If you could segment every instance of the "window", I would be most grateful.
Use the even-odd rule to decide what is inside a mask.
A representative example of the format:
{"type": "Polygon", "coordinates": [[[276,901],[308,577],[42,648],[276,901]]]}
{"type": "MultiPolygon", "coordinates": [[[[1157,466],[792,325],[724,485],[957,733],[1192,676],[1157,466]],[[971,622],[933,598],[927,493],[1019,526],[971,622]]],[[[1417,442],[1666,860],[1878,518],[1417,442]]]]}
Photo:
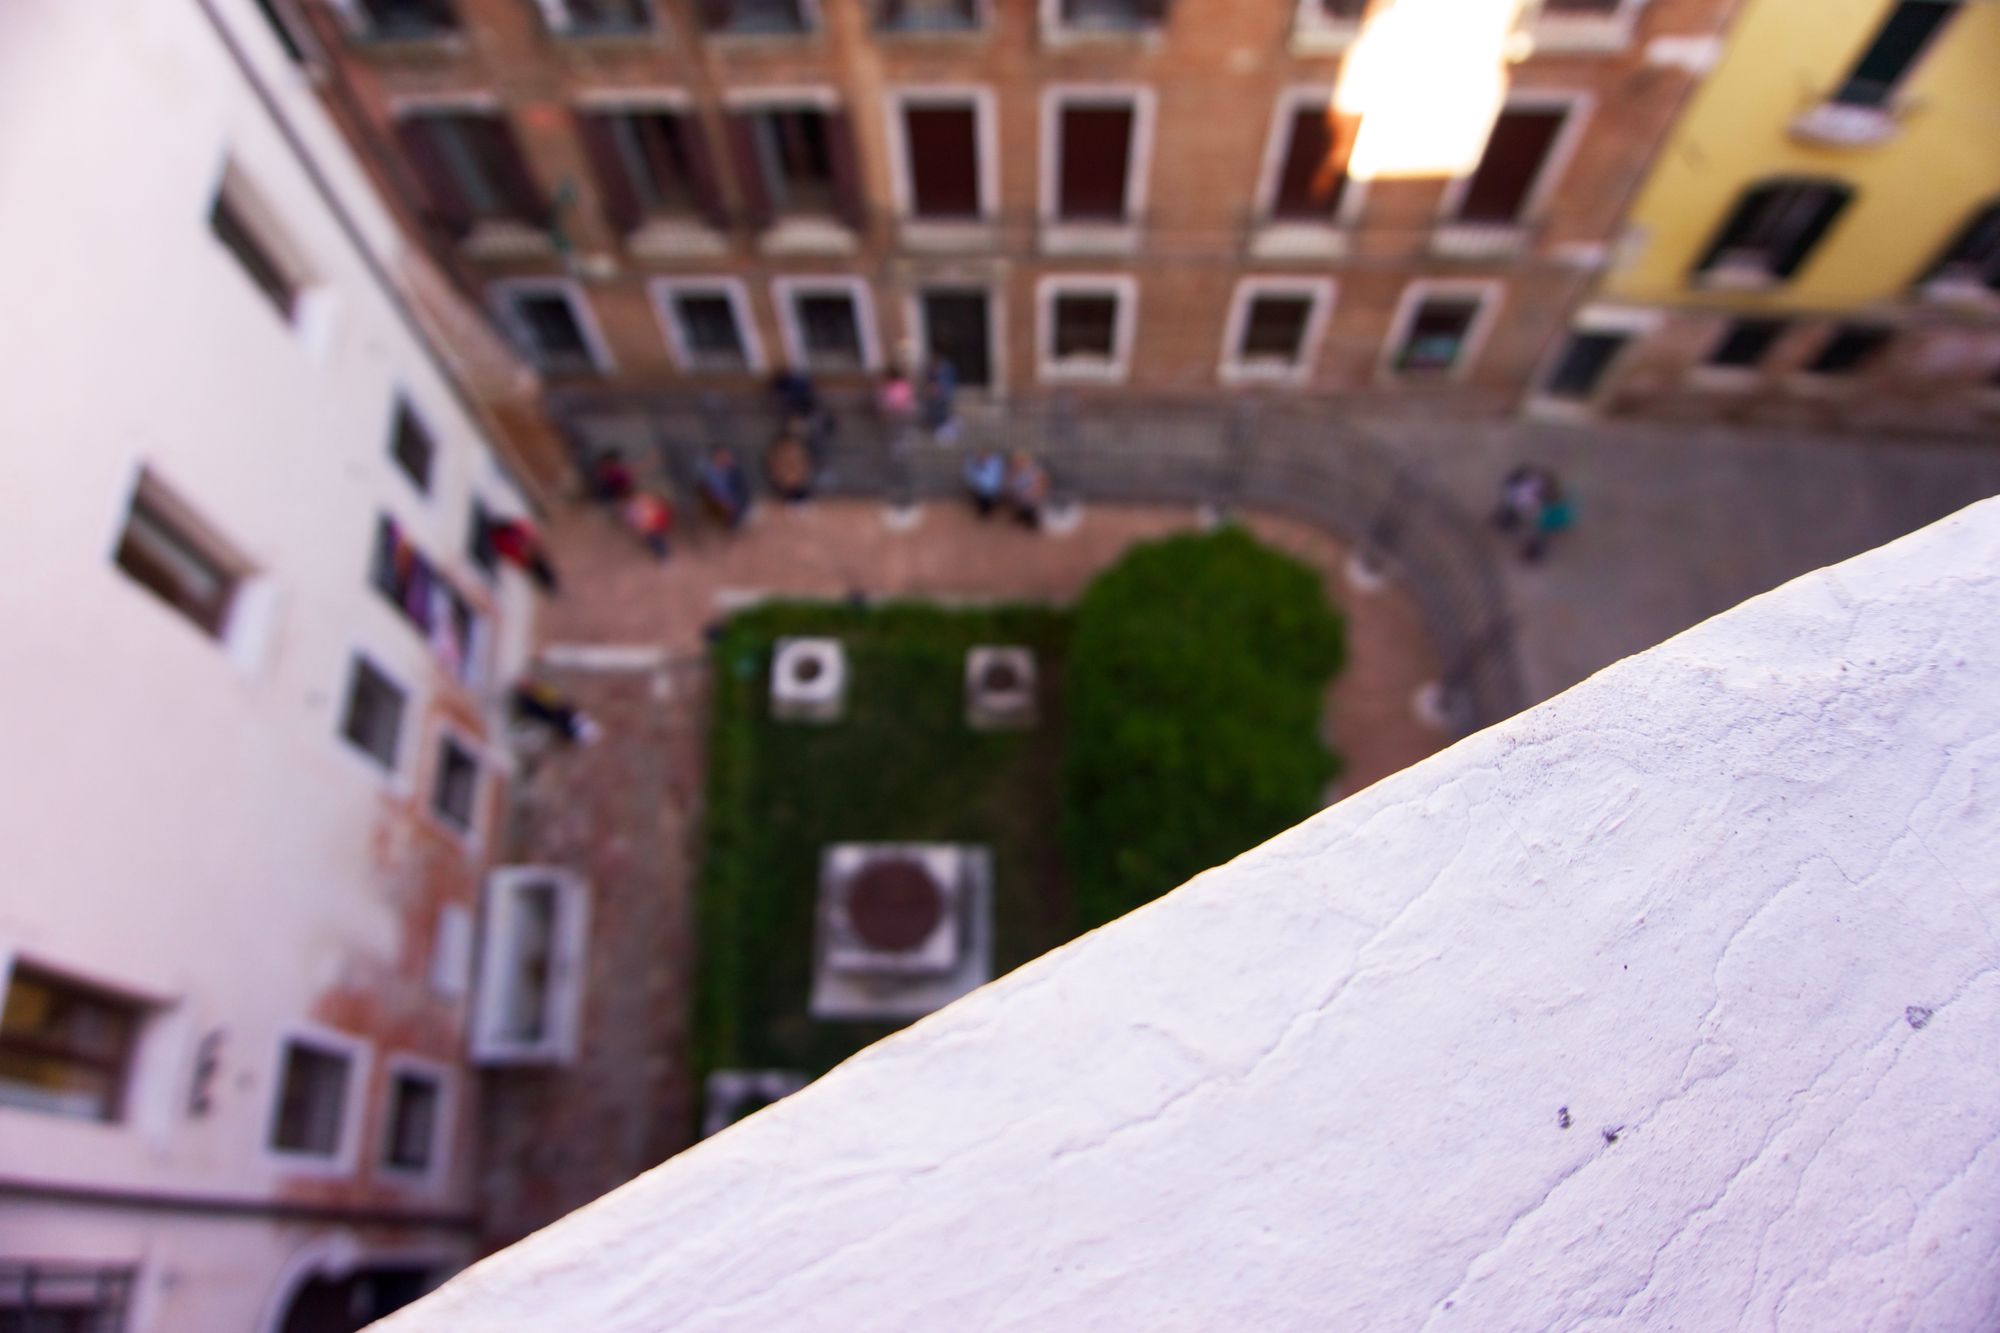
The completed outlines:
{"type": "Polygon", "coordinates": [[[1771,319],[1741,319],[1733,322],[1711,352],[1707,360],[1709,366],[1720,368],[1749,368],[1757,365],[1785,330],[1786,321],[1771,319]]]}
{"type": "Polygon", "coordinates": [[[392,434],[392,458],[421,492],[428,493],[435,452],[435,445],[428,431],[406,401],[398,400],[392,434]]]}
{"type": "Polygon", "coordinates": [[[126,1315],[134,1272],[129,1268],[106,1268],[63,1262],[21,1262],[0,1260],[0,1329],[10,1333],[118,1333],[126,1327],[126,1315]]]}
{"type": "Polygon", "coordinates": [[[509,222],[538,228],[546,224],[550,210],[531,176],[511,127],[500,114],[477,111],[416,112],[401,119],[398,130],[403,149],[426,193],[432,219],[455,236],[465,236],[479,223],[509,222]]]}
{"type": "Polygon", "coordinates": [[[1281,110],[1283,143],[1268,208],[1271,218],[1292,221],[1331,221],[1349,187],[1343,163],[1335,159],[1339,149],[1327,96],[1289,97],[1281,110]]]}
{"type": "Polygon", "coordinates": [[[118,567],[213,637],[222,638],[227,630],[232,605],[248,567],[224,548],[148,473],[141,473],[114,556],[118,567]]]}
{"type": "Polygon", "coordinates": [[[395,520],[385,515],[378,519],[368,581],[427,642],[438,661],[454,678],[469,684],[476,679],[479,654],[483,644],[483,625],[470,604],[405,534],[395,520]]]}
{"type": "Polygon", "coordinates": [[[643,32],[651,27],[651,16],[645,0],[541,0],[544,15],[553,31],[570,36],[613,36],[643,32]]]}
{"type": "Polygon", "coordinates": [[[1168,0],[1045,0],[1045,16],[1051,7],[1058,22],[1065,28],[1086,32],[1129,32],[1159,27],[1165,20],[1168,0]]]}
{"type": "Polygon", "coordinates": [[[475,496],[470,505],[468,527],[467,554],[473,565],[490,579],[498,572],[499,555],[493,541],[493,516],[482,500],[475,496]]]}
{"type": "Polygon", "coordinates": [[[8,976],[0,1020],[0,1105],[109,1123],[122,1117],[125,1086],[143,1011],[136,1002],[22,962],[16,962],[8,976]]]}
{"type": "Polygon", "coordinates": [[[282,1053],[278,1093],[269,1130],[269,1146],[281,1152],[328,1159],[341,1155],[348,1089],[356,1061],[350,1052],[328,1044],[297,1038],[286,1041],[282,1053]]]}
{"type": "Polygon", "coordinates": [[[498,285],[495,290],[496,303],[520,350],[548,375],[594,375],[607,365],[579,298],[564,284],[521,283],[498,285]]]}
{"type": "Polygon", "coordinates": [[[1056,115],[1056,177],[1054,213],[1059,220],[1077,222],[1127,222],[1135,214],[1135,132],[1140,114],[1136,99],[1123,95],[1100,98],[1072,94],[1058,99],[1056,115]]]}
{"type": "Polygon", "coordinates": [[[861,280],[779,279],[773,283],[773,298],[780,315],[786,355],[791,364],[814,372],[849,373],[872,369],[877,362],[870,304],[865,284],[861,280]]]}
{"type": "Polygon", "coordinates": [[[760,35],[802,34],[812,29],[815,15],[810,7],[811,0],[700,0],[699,8],[704,25],[712,32],[760,35]]]}
{"type": "Polygon", "coordinates": [[[470,751],[448,735],[441,740],[432,794],[432,811],[444,822],[461,833],[471,833],[475,821],[480,772],[478,762],[470,751]]]}
{"type": "Polygon", "coordinates": [[[581,1008],[588,902],[584,885],[566,872],[540,867],[507,867],[492,872],[484,892],[485,917],[473,1018],[472,1047],[474,1058],[488,1064],[562,1063],[573,1057],[581,1008]]]}
{"type": "Polygon", "coordinates": [[[1452,212],[1456,222],[1484,224],[1514,224],[1519,222],[1548,167],[1551,155],[1570,110],[1564,107],[1512,106],[1502,110],[1496,120],[1477,168],[1468,178],[1452,212]]]}
{"type": "Polygon", "coordinates": [[[1843,104],[1866,107],[1884,107],[1902,81],[1959,6],[1957,0],[1902,0],[1896,3],[1832,99],[1843,104]]]}
{"type": "Polygon", "coordinates": [[[1392,366],[1396,373],[1410,375],[1442,375],[1460,368],[1483,304],[1478,296],[1422,295],[1407,316],[1407,325],[1393,355],[1392,366]]]}
{"type": "Polygon", "coordinates": [[[1615,14],[1625,4],[1627,0],[1542,0],[1542,12],[1560,15],[1609,16],[1615,14]]]}
{"type": "Polygon", "coordinates": [[[731,127],[739,183],[754,224],[762,226],[779,217],[833,217],[858,226],[861,215],[851,132],[844,114],[816,106],[787,105],[754,108],[732,114],[731,127]]]}
{"type": "Polygon", "coordinates": [[[371,36],[385,40],[426,40],[448,35],[457,29],[457,19],[451,0],[358,0],[358,6],[371,36]]]}
{"type": "Polygon", "coordinates": [[[1309,377],[1332,300],[1332,282],[1320,279],[1251,278],[1239,281],[1231,303],[1220,374],[1225,383],[1255,380],[1301,381],[1309,377]]]}
{"type": "Polygon", "coordinates": [[[1841,375],[1853,373],[1863,368],[1885,349],[1892,335],[1889,329],[1875,326],[1848,324],[1837,328],[1806,368],[1809,373],[1820,375],[1841,375]]]}
{"type": "Polygon", "coordinates": [[[2000,293],[2000,205],[1992,205],[1977,214],[1953,240],[1932,267],[1925,284],[1939,290],[1984,288],[1990,292],[2000,293]]]}
{"type": "Polygon", "coordinates": [[[978,0],[879,0],[877,24],[884,31],[908,33],[941,33],[973,30],[979,26],[978,0]]]}
{"type": "Polygon", "coordinates": [[[382,1160],[385,1166],[398,1171],[422,1172],[431,1168],[441,1122],[443,1087],[439,1076],[407,1067],[393,1069],[390,1079],[382,1160]]]}
{"type": "Polygon", "coordinates": [[[307,59],[305,52],[292,27],[294,20],[289,0],[255,0],[280,46],[294,63],[305,64],[307,59]]]}
{"type": "Polygon", "coordinates": [[[698,121],[692,113],[656,110],[578,112],[577,129],[593,173],[607,220],[621,233],[631,232],[649,220],[699,218],[716,227],[727,221],[716,182],[714,166],[698,121]]]}
{"type": "Polygon", "coordinates": [[[1619,332],[1596,331],[1574,331],[1543,388],[1546,397],[1583,402],[1594,396],[1606,372],[1630,336],[1619,332]]]}
{"type": "Polygon", "coordinates": [[[1041,373],[1044,378],[1117,382],[1125,377],[1132,342],[1136,302],[1136,284],[1127,277],[1099,278],[1060,277],[1043,279],[1039,285],[1041,373]]]}
{"type": "Polygon", "coordinates": [[[982,110],[976,98],[909,96],[892,106],[901,162],[902,207],[909,217],[927,221],[967,221],[979,219],[985,211],[980,123],[982,110]]]}
{"type": "Polygon", "coordinates": [[[394,770],[406,698],[405,692],[364,656],[356,655],[353,661],[346,704],[340,734],[386,769],[394,770]]]}
{"type": "Polygon", "coordinates": [[[1799,180],[1771,182],[1748,189],[1711,243],[1696,268],[1696,280],[1704,285],[1724,287],[1761,287],[1788,279],[1797,273],[1851,199],[1852,191],[1836,182],[1799,180]]]}
{"type": "Polygon", "coordinates": [[[1364,16],[1372,0],[1309,0],[1318,7],[1320,14],[1326,21],[1340,23],[1358,23],[1364,16]]]}
{"type": "Polygon", "coordinates": [[[671,353],[682,370],[694,373],[724,373],[760,371],[763,367],[762,349],[750,324],[747,296],[740,283],[730,280],[657,280],[653,286],[671,353]]]}
{"type": "Polygon", "coordinates": [[[245,184],[230,170],[212,203],[209,220],[212,233],[232,254],[250,280],[288,323],[297,312],[303,279],[298,267],[282,258],[269,226],[258,217],[262,211],[245,184]]]}

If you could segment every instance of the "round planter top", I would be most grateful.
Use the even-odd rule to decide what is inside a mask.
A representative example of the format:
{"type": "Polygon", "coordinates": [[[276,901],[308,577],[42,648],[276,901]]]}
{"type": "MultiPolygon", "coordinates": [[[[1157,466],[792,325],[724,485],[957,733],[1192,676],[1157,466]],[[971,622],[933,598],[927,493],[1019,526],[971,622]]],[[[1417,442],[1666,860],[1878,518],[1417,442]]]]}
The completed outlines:
{"type": "Polygon", "coordinates": [[[943,894],[928,870],[914,860],[900,858],[875,861],[858,872],[848,884],[845,909],[856,932],[869,947],[886,952],[902,952],[918,947],[934,933],[944,912],[943,894]]]}

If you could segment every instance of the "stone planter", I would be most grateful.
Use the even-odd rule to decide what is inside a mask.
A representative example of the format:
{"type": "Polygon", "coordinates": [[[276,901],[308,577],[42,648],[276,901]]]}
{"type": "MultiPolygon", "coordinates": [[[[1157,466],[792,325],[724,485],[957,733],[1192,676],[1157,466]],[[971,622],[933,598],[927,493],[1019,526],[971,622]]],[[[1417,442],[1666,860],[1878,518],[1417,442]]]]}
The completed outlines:
{"type": "Polygon", "coordinates": [[[1035,659],[1031,649],[1019,646],[978,646],[967,652],[965,685],[967,725],[978,730],[1020,729],[1034,726],[1037,719],[1037,684],[1035,659]]]}
{"type": "Polygon", "coordinates": [[[773,717],[785,720],[826,723],[838,720],[844,712],[848,675],[843,644],[832,638],[782,638],[776,643],[771,670],[770,704],[773,717]]]}

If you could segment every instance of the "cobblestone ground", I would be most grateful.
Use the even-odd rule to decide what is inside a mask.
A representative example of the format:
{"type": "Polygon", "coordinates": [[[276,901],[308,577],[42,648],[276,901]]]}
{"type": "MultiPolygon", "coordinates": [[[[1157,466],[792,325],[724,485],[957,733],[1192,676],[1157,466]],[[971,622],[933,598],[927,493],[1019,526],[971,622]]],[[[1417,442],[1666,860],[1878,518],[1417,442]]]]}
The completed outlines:
{"type": "MultiPolygon", "coordinates": [[[[484,1177],[490,1244],[503,1245],[627,1180],[692,1141],[698,1101],[684,1062],[692,991],[694,908],[707,697],[703,629],[729,608],[763,596],[913,598],[943,601],[1068,601],[1134,542],[1198,526],[1199,515],[1181,508],[1092,508],[1069,534],[1036,534],[948,503],[924,506],[914,526],[894,526],[880,503],[830,500],[798,508],[762,504],[743,531],[731,534],[698,523],[682,533],[671,561],[658,565],[601,511],[578,506],[554,518],[548,530],[565,586],[540,612],[540,656],[546,677],[579,699],[604,727],[604,737],[590,748],[550,750],[532,761],[518,786],[511,856],[577,867],[591,880],[592,916],[584,1042],[576,1064],[551,1071],[505,1071],[486,1080],[484,1177]]],[[[1350,664],[1328,696],[1327,726],[1348,767],[1338,792],[1354,791],[1431,753],[1447,740],[1412,716],[1411,696],[1437,669],[1415,610],[1395,589],[1360,593],[1343,577],[1344,547],[1304,524],[1252,517],[1257,535],[1323,571],[1329,598],[1349,616],[1350,664]]]]}

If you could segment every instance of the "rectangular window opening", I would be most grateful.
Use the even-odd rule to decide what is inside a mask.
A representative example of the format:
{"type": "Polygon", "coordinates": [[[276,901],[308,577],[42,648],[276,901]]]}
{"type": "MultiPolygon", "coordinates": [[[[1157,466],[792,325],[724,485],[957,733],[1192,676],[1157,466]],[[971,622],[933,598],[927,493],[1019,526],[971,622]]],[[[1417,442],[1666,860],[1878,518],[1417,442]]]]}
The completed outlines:
{"type": "Polygon", "coordinates": [[[330,1160],[340,1152],[348,1084],[353,1070],[353,1056],[343,1051],[296,1038],[286,1043],[281,1066],[278,1098],[274,1109],[269,1138],[272,1149],[330,1160]]]}
{"type": "Polygon", "coordinates": [[[444,737],[440,745],[432,798],[432,810],[439,818],[460,833],[470,833],[474,824],[480,772],[477,760],[467,749],[450,737],[444,737]]]}
{"type": "Polygon", "coordinates": [[[385,1165],[396,1170],[423,1171],[431,1167],[440,1121],[442,1089],[437,1077],[408,1070],[398,1070],[391,1076],[383,1159],[385,1165]]]}
{"type": "Polygon", "coordinates": [[[1301,360],[1313,300],[1306,296],[1265,294],[1253,297],[1245,323],[1237,358],[1241,362],[1294,366],[1301,360]]]}
{"type": "Polygon", "coordinates": [[[836,187],[827,116],[815,108],[768,110],[754,116],[756,148],[764,182],[774,209],[782,214],[830,215],[836,208],[836,187]]]}
{"type": "Polygon", "coordinates": [[[979,177],[980,167],[976,109],[972,103],[951,105],[928,103],[903,107],[912,215],[920,219],[963,220],[979,218],[981,211],[979,177]]]}
{"type": "Polygon", "coordinates": [[[559,0],[565,21],[564,33],[575,36],[615,35],[642,32],[651,28],[652,20],[645,0],[559,0]]]}
{"type": "Polygon", "coordinates": [[[878,26],[884,31],[908,33],[942,33],[975,30],[979,25],[978,0],[881,0],[878,9],[878,26]]]}
{"type": "Polygon", "coordinates": [[[482,623],[468,601],[408,537],[395,520],[385,515],[379,516],[368,581],[425,640],[440,664],[455,678],[468,684],[475,678],[482,623]]]}
{"type": "Polygon", "coordinates": [[[1054,296],[1054,325],[1053,354],[1058,362],[1074,360],[1111,362],[1115,357],[1118,298],[1115,294],[1064,292],[1054,296]]]}
{"type": "Polygon", "coordinates": [[[88,1120],[113,1122],[123,1118],[125,1089],[144,1009],[136,1002],[18,960],[10,971],[0,1015],[0,1105],[88,1120]]]}
{"type": "Polygon", "coordinates": [[[557,292],[515,292],[506,298],[511,321],[522,349],[544,372],[554,375],[575,375],[596,373],[597,369],[594,353],[583,326],[567,294],[557,292]]]}
{"type": "Polygon", "coordinates": [[[1120,222],[1128,220],[1127,188],[1137,109],[1129,100],[1099,103],[1073,100],[1062,103],[1059,119],[1059,169],[1057,213],[1061,220],[1085,222],[1120,222]]]}
{"type": "Polygon", "coordinates": [[[407,402],[398,400],[392,436],[392,458],[421,492],[428,493],[436,447],[428,431],[407,402]]]}
{"type": "Polygon", "coordinates": [[[360,9],[366,17],[370,36],[385,40],[417,40],[432,39],[454,33],[458,25],[455,9],[450,0],[359,0],[360,9]]]}
{"type": "Polygon", "coordinates": [[[147,473],[141,473],[114,556],[119,569],[218,640],[225,636],[234,599],[249,570],[246,564],[229,553],[221,543],[147,473]]]}
{"type": "Polygon", "coordinates": [[[1900,0],[1892,9],[1832,99],[1847,105],[1870,107],[1886,106],[1904,79],[1958,8],[1958,0],[1900,0]]]}
{"type": "Polygon", "coordinates": [[[1515,224],[1521,219],[1536,181],[1543,171],[1568,113],[1562,108],[1504,108],[1494,124],[1481,159],[1468,183],[1456,211],[1457,220],[1470,223],[1515,224]]]}
{"type": "Polygon", "coordinates": [[[814,293],[798,295],[795,300],[795,313],[801,342],[809,366],[815,370],[850,371],[863,369],[864,355],[859,318],[853,298],[846,293],[814,293]]]}
{"type": "Polygon", "coordinates": [[[1157,27],[1165,21],[1166,0],[1059,0],[1059,15],[1064,26],[1087,31],[1132,31],[1157,27]]]}
{"type": "Polygon", "coordinates": [[[340,734],[385,769],[394,770],[406,700],[405,692],[363,656],[354,657],[340,734]]]}
{"type": "Polygon", "coordinates": [[[1543,389],[1546,396],[1573,401],[1584,401],[1594,396],[1611,364],[1628,340],[1628,334],[1594,331],[1579,331],[1571,334],[1562,354],[1543,389]]]}
{"type": "Polygon", "coordinates": [[[1336,141],[1330,110],[1323,106],[1307,106],[1292,111],[1287,127],[1287,139],[1271,215],[1280,220],[1329,221],[1340,203],[1347,185],[1346,172],[1334,160],[1336,141]]]}
{"type": "Polygon", "coordinates": [[[282,249],[256,217],[258,210],[248,197],[246,188],[232,177],[227,179],[212,202],[209,221],[212,233],[234,257],[255,286],[289,324],[297,312],[302,283],[299,274],[281,257],[282,249]]]}
{"type": "Polygon", "coordinates": [[[1756,187],[1746,192],[1697,266],[1697,274],[1714,286],[1759,285],[1791,278],[1815,250],[1852,197],[1848,188],[1831,182],[1787,181],[1756,187]]]}
{"type": "Polygon", "coordinates": [[[1395,370],[1413,374],[1440,374],[1453,370],[1462,355],[1481,305],[1477,298],[1425,298],[1420,305],[1395,358],[1395,370]]]}
{"type": "Polygon", "coordinates": [[[691,364],[702,370],[734,371],[747,369],[749,364],[747,347],[736,316],[736,306],[726,291],[711,292],[677,292],[670,300],[691,364]]]}
{"type": "Polygon", "coordinates": [[[1891,331],[1882,327],[1850,324],[1838,327],[1806,368],[1810,374],[1835,376],[1856,373],[1875,360],[1886,348],[1892,336],[1891,331]]]}
{"type": "Polygon", "coordinates": [[[775,35],[802,34],[810,30],[810,20],[803,0],[703,0],[700,7],[706,26],[712,31],[750,35],[775,35]]]}

